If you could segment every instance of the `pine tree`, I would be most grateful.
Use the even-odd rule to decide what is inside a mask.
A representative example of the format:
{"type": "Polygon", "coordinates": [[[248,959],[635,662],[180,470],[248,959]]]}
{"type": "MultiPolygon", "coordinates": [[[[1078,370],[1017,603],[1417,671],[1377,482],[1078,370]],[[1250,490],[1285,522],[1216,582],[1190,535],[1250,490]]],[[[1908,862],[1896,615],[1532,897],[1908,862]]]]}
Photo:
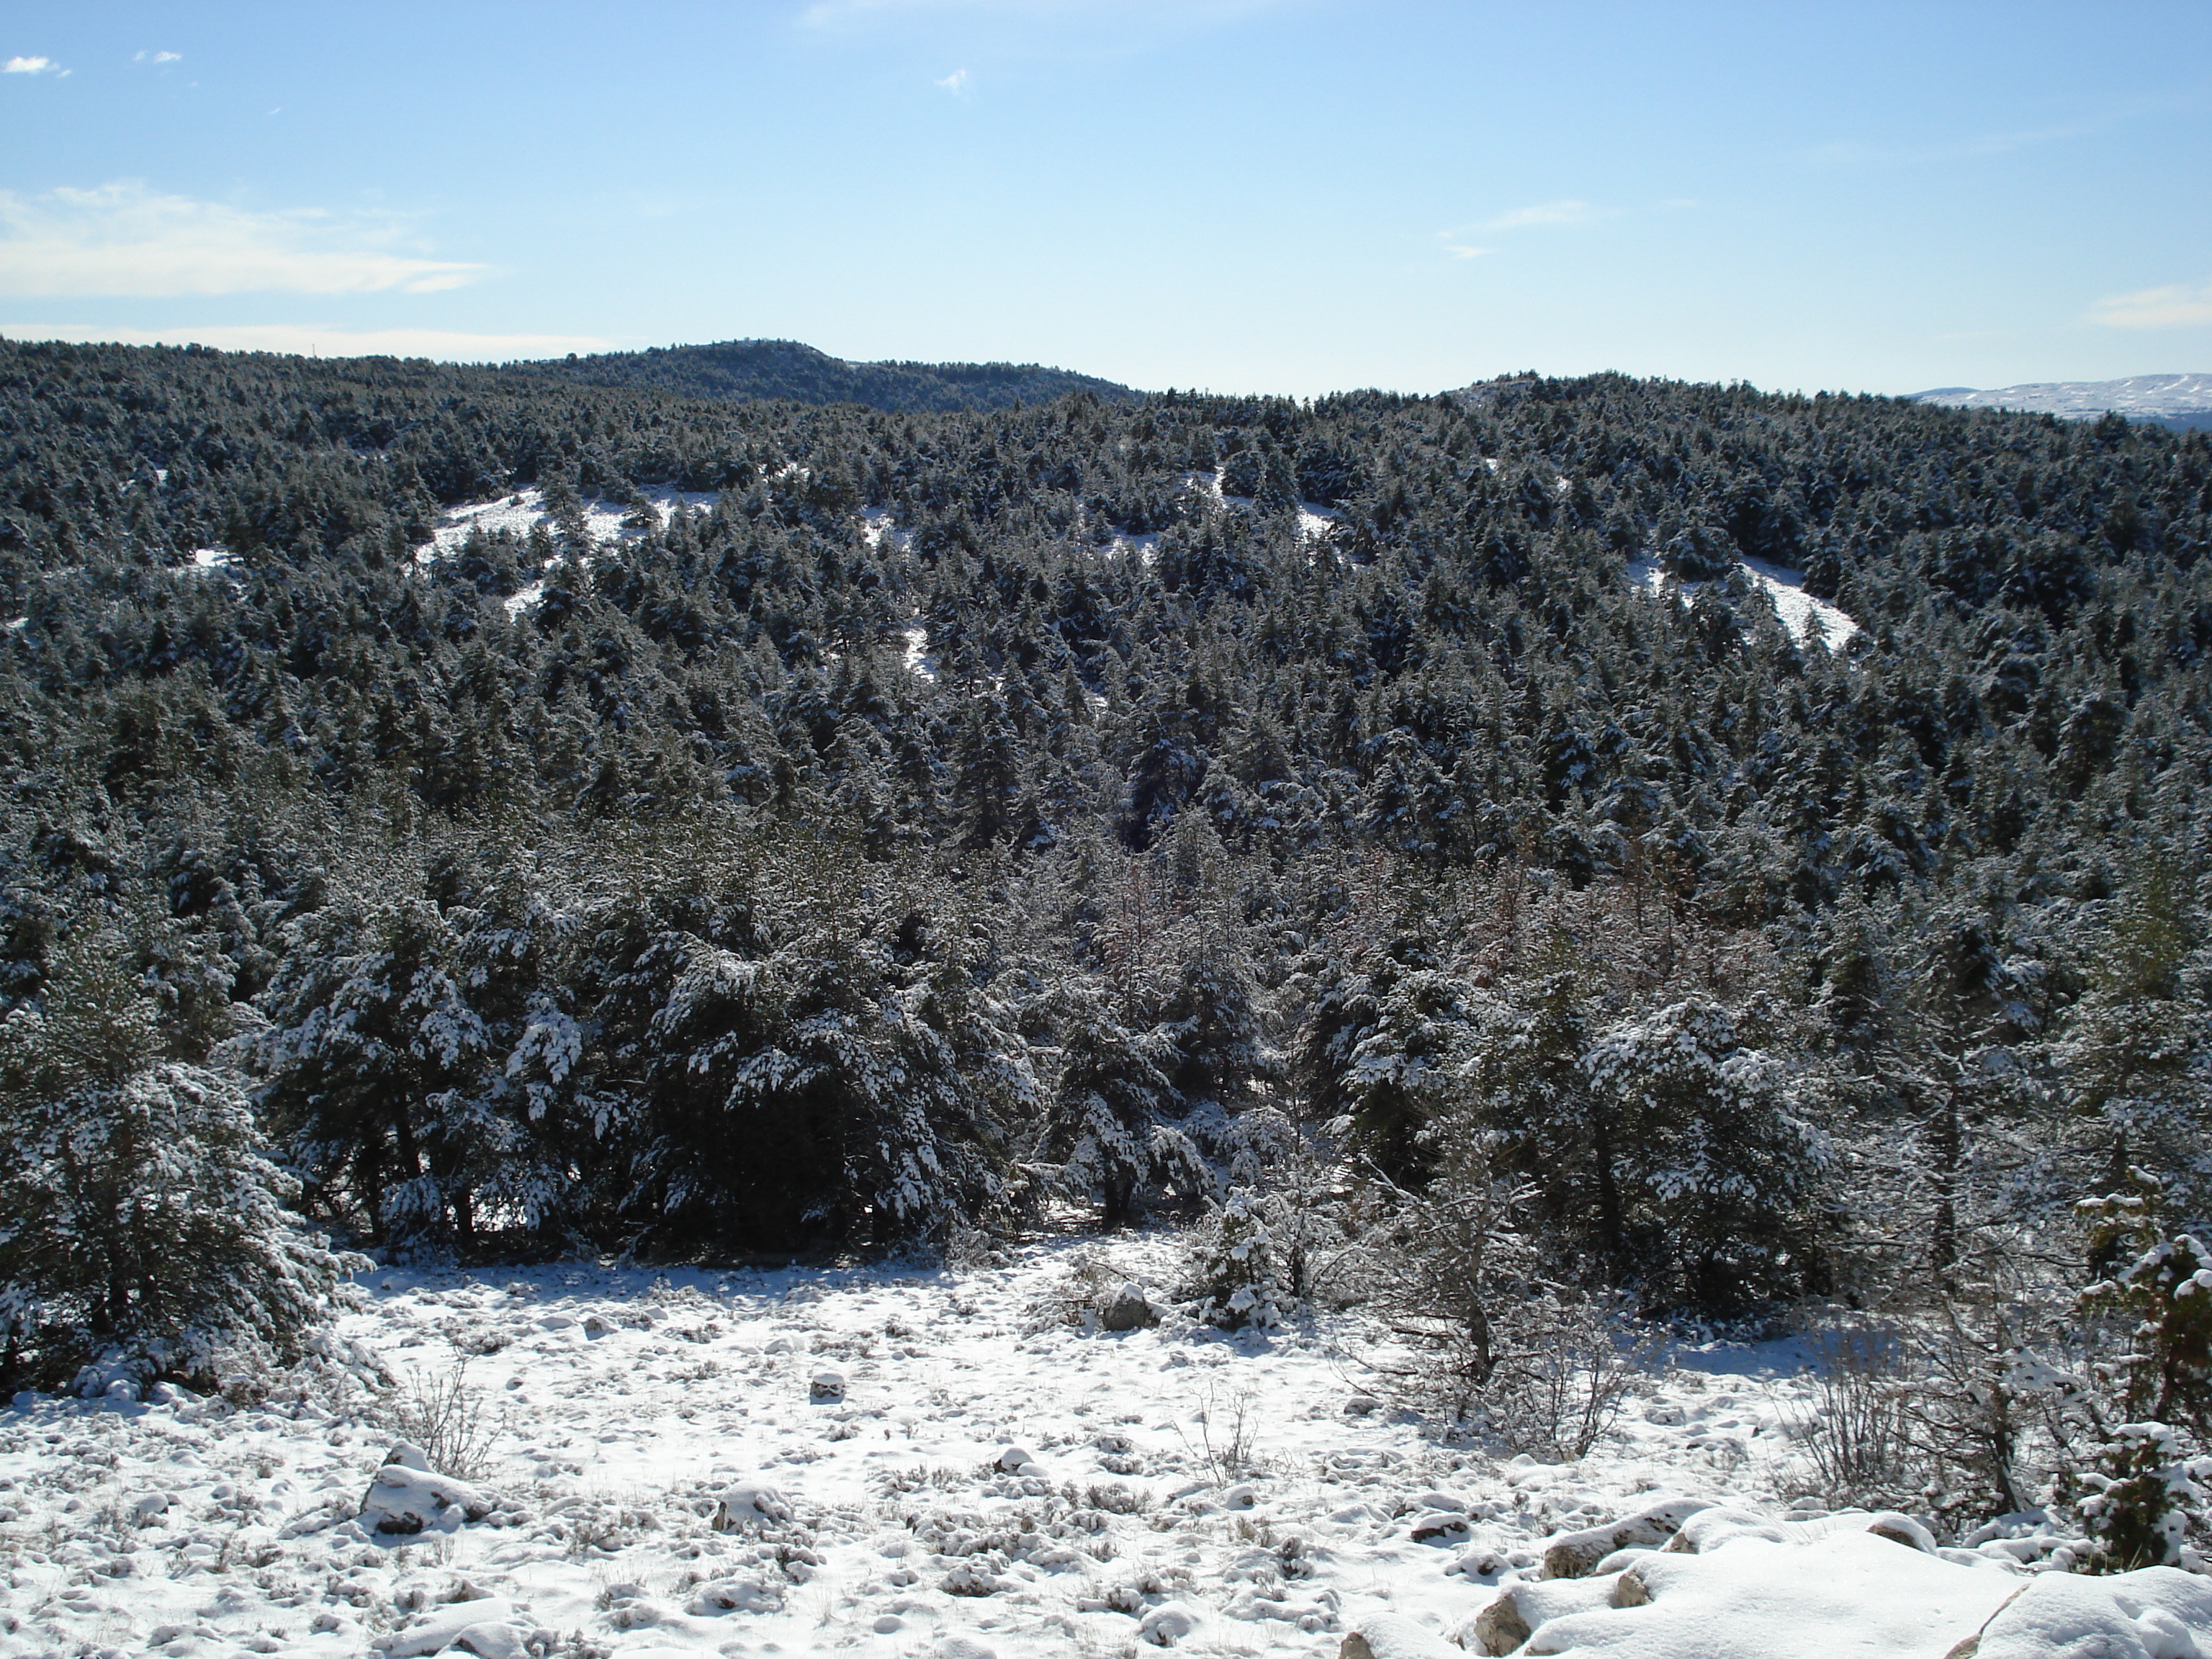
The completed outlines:
{"type": "Polygon", "coordinates": [[[331,1251],[282,1206],[299,1188],[264,1156],[245,1094],[226,1073],[163,1058],[155,1005],[122,969],[123,939],[82,933],[57,948],[43,1005],[21,1004],[0,1024],[0,1386],[62,1386],[97,1361],[96,1376],[145,1382],[163,1375],[206,1383],[228,1366],[252,1370],[295,1358],[305,1334],[335,1310],[343,1277],[365,1261],[331,1251]]]}

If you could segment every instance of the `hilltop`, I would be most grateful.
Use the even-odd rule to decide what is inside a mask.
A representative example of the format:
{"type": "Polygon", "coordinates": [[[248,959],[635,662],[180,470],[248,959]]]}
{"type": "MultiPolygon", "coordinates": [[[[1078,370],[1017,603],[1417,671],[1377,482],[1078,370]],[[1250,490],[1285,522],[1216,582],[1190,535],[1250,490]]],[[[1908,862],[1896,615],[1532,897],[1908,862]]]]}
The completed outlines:
{"type": "Polygon", "coordinates": [[[1035,364],[987,363],[856,362],[842,360],[796,341],[738,340],[509,364],[503,373],[580,386],[647,388],[712,400],[782,400],[814,404],[852,404],[896,413],[994,410],[1042,403],[1077,392],[1087,392],[1109,404],[1134,402],[1143,394],[1109,380],[1035,364]]]}

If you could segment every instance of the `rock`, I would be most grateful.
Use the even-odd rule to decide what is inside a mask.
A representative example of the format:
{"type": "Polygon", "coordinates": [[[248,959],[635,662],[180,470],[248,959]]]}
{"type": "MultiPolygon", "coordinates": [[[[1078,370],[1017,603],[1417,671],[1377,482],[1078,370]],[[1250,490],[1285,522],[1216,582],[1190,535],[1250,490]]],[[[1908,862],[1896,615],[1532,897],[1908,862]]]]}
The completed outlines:
{"type": "Polygon", "coordinates": [[[1465,1659],[1462,1652],[1437,1634],[1401,1615],[1384,1613],[1368,1616],[1344,1637],[1339,1647],[1339,1659],[1465,1659]]]}
{"type": "Polygon", "coordinates": [[[1923,1523],[1911,1516],[1896,1511],[1881,1511],[1868,1519],[1863,1529],[1873,1535],[1902,1544],[1924,1553],[1934,1554],[1938,1546],[1932,1534],[1923,1523]]]}
{"type": "Polygon", "coordinates": [[[357,1515],[373,1531],[389,1536],[413,1535],[428,1529],[453,1531],[465,1522],[482,1520],[497,1506],[474,1486],[430,1470],[419,1448],[400,1442],[374,1476],[357,1515]]]}
{"type": "Polygon", "coordinates": [[[1125,1283],[1100,1311],[1098,1317],[1101,1328],[1112,1333],[1158,1327],[1161,1316],[1143,1290],[1133,1283],[1125,1283]]]}
{"type": "Polygon", "coordinates": [[[1466,1541],[1471,1536],[1471,1522],[1463,1512],[1431,1510],[1416,1515],[1410,1524],[1409,1534],[1412,1541],[1448,1545],[1466,1541]]]}
{"type": "Polygon", "coordinates": [[[1138,1621],[1139,1638],[1156,1646],[1170,1646],[1196,1631],[1200,1624],[1200,1615],[1184,1603],[1170,1601],[1146,1612],[1138,1621]]]}
{"type": "MultiPolygon", "coordinates": [[[[1702,1553],[1651,1551],[1619,1577],[1610,1603],[1532,1624],[1524,1652],[1698,1656],[1701,1659],[1836,1659],[1843,1656],[1938,1659],[1990,1619],[2021,1582],[2001,1570],[1960,1567],[1856,1531],[1844,1531],[1800,1543],[1741,1536],[1702,1553]]],[[[2036,1659],[2087,1658],[2088,1650],[2036,1649],[2036,1659]]]]}
{"type": "Polygon", "coordinates": [[[1036,1466],[1036,1460],[1026,1449],[1013,1445],[1005,1447],[995,1461],[995,1465],[1000,1471],[1010,1474],[1016,1474],[1036,1466]]]}
{"type": "Polygon", "coordinates": [[[1471,1549],[1462,1555],[1447,1571],[1471,1577],[1496,1578],[1510,1570],[1510,1564],[1506,1556],[1496,1548],[1486,1546],[1471,1549]]]}
{"type": "Polygon", "coordinates": [[[1754,1537],[1778,1543],[1790,1541],[1790,1534],[1783,1526],[1754,1511],[1729,1506],[1713,1506],[1686,1517],[1673,1538],[1664,1545],[1667,1551],[1675,1553],[1703,1553],[1737,1539],[1754,1537]]]}
{"type": "Polygon", "coordinates": [[[810,1382],[810,1400],[815,1403],[841,1403],[847,1396],[847,1378],[842,1371],[833,1369],[824,1369],[815,1373],[810,1382]]]}
{"type": "Polygon", "coordinates": [[[774,1487],[755,1483],[737,1483],[725,1489],[720,1497],[713,1522],[715,1531],[752,1530],[774,1523],[790,1520],[790,1508],[774,1487]]]}
{"type": "Polygon", "coordinates": [[[1715,1506],[1711,1500],[1677,1497],[1661,1499],[1631,1516],[1608,1524],[1554,1535],[1544,1546],[1542,1559],[1547,1578],[1577,1578],[1591,1571],[1598,1562],[1618,1550],[1635,1544],[1658,1547],[1670,1542],[1690,1516],[1715,1506]]]}
{"type": "Polygon", "coordinates": [[[1996,1613],[1980,1630],[1978,1645],[1967,1650],[1977,1659],[2040,1659],[2095,1656],[2100,1659],[2193,1659],[2212,1653],[2212,1580],[2172,1567],[2156,1566],[2111,1576],[2039,1575],[1996,1613]]]}
{"type": "Polygon", "coordinates": [[[520,1615],[512,1603],[501,1599],[480,1599],[439,1607],[404,1629],[375,1639],[370,1645],[393,1659],[407,1659],[440,1653],[458,1644],[484,1659],[519,1659],[526,1653],[520,1615]]]}
{"type": "Polygon", "coordinates": [[[1505,1587],[1476,1617],[1473,1632],[1484,1654],[1500,1655],[1514,1652],[1547,1620],[1615,1604],[1616,1581],[1586,1577],[1520,1583],[1505,1587]]]}
{"type": "Polygon", "coordinates": [[[714,1616],[733,1611],[754,1613],[778,1613],[783,1605],[780,1590],[764,1581],[748,1577],[726,1577],[699,1586],[686,1609],[695,1616],[714,1616]]]}

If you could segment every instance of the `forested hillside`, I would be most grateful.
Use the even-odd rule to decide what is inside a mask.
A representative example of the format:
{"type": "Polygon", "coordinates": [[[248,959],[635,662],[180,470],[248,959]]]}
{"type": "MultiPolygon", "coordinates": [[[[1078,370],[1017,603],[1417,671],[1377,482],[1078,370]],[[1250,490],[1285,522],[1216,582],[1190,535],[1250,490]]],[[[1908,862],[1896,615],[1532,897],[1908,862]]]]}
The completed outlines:
{"type": "Polygon", "coordinates": [[[505,374],[573,386],[647,388],[700,398],[783,399],[811,404],[851,403],[893,412],[996,410],[1085,392],[1112,402],[1134,402],[1141,394],[1102,379],[1036,365],[845,362],[796,342],[748,340],[508,364],[505,374]]]}
{"type": "Polygon", "coordinates": [[[2,978],[15,1101],[161,1077],[244,1091],[309,1214],[360,1242],[507,1255],[596,1246],[663,1256],[958,1242],[1064,1198],[1105,1220],[1364,1171],[1404,1198],[1491,1180],[1545,1283],[1620,1286],[1649,1310],[1735,1316],[1804,1295],[1863,1297],[2021,1241],[2080,1265],[2069,1206],[2141,1169],[2176,1222],[2208,1212],[2203,921],[2212,602],[2212,447],[2203,434],[1610,377],[1499,381],[1445,398],[1066,399],[973,414],[692,400],[562,374],[104,347],[0,346],[0,678],[6,704],[2,978]]]}

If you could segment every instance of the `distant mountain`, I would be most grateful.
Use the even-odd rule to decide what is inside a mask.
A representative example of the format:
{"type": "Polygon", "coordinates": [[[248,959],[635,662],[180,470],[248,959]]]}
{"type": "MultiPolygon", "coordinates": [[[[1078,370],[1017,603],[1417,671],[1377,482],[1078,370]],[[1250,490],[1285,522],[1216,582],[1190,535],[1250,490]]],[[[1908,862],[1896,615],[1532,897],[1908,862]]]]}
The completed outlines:
{"type": "Polygon", "coordinates": [[[2178,430],[2212,428],[2212,374],[2166,374],[2096,382],[2032,383],[1991,390],[1948,386],[1915,394],[1916,400],[1962,408],[1993,408],[2033,412],[2047,412],[2066,419],[2092,418],[2107,412],[2178,430]]]}
{"type": "Polygon", "coordinates": [[[795,341],[745,340],[508,364],[507,374],[574,384],[657,389],[699,398],[723,400],[781,399],[814,404],[856,404],[896,413],[981,410],[1047,402],[1084,390],[1110,404],[1137,401],[1143,393],[1102,379],[1039,365],[846,362],[795,341]]]}

